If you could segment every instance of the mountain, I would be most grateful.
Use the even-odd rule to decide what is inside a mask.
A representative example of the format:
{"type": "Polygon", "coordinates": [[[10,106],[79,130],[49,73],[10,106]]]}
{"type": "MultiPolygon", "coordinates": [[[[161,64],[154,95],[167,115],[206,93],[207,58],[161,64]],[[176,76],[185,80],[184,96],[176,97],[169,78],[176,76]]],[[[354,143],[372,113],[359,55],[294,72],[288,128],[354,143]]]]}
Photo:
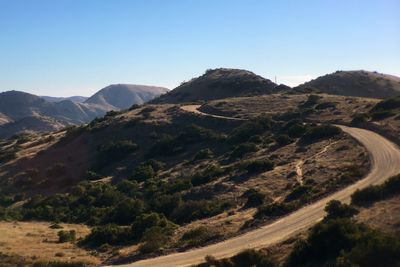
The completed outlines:
{"type": "Polygon", "coordinates": [[[360,70],[358,71],[339,71],[319,77],[318,78],[294,88],[296,90],[302,90],[310,88],[318,90],[325,93],[338,95],[363,97],[378,98],[388,98],[400,95],[400,77],[374,72],[360,70]]]}
{"type": "Polygon", "coordinates": [[[142,104],[151,100],[167,92],[168,89],[161,87],[149,86],[141,85],[119,84],[116,84],[105,87],[92,96],[85,101],[86,104],[94,104],[103,106],[108,107],[113,110],[125,109],[128,108],[134,104],[142,104]]]}
{"type": "Polygon", "coordinates": [[[49,102],[59,102],[65,100],[70,100],[74,102],[82,103],[88,99],[88,97],[82,96],[77,96],[65,97],[61,97],[43,96],[39,96],[49,102]]]}
{"type": "Polygon", "coordinates": [[[67,125],[77,125],[89,122],[95,118],[104,116],[109,110],[119,110],[128,108],[135,104],[142,104],[166,92],[167,88],[149,86],[137,85],[117,84],[119,85],[111,85],[99,91],[91,97],[82,102],[85,97],[77,96],[65,98],[43,96],[41,97],[28,93],[17,91],[9,91],[0,93],[0,138],[7,138],[21,131],[28,131],[41,132],[57,130],[67,125]]]}
{"type": "Polygon", "coordinates": [[[205,74],[182,84],[173,90],[162,96],[154,100],[153,103],[171,103],[190,102],[204,100],[220,99],[230,97],[244,96],[268,94],[277,91],[277,84],[254,73],[246,70],[235,69],[219,68],[220,69],[207,70],[205,74]]]}

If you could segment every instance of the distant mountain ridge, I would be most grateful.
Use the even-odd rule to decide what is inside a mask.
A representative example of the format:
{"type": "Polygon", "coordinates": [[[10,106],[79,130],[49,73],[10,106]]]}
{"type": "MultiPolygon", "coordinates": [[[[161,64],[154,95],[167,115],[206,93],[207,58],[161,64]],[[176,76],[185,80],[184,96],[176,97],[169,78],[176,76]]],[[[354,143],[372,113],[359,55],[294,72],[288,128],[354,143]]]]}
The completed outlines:
{"type": "Polygon", "coordinates": [[[85,103],[95,104],[110,107],[110,109],[125,109],[131,107],[132,103],[137,104],[142,104],[151,100],[169,91],[163,87],[148,86],[142,85],[120,84],[115,84],[106,87],[102,89],[86,100],[85,103]]]}
{"type": "Polygon", "coordinates": [[[220,68],[218,69],[208,70],[202,75],[187,82],[185,82],[176,88],[154,100],[153,103],[176,103],[197,101],[219,99],[230,97],[257,95],[267,94],[279,91],[281,87],[269,80],[246,70],[236,69],[220,68]]]}
{"type": "Polygon", "coordinates": [[[384,74],[362,70],[356,71],[339,71],[319,77],[313,80],[300,85],[294,88],[296,90],[315,89],[328,94],[363,97],[378,98],[388,98],[398,96],[400,95],[400,78],[392,75],[384,74]]]}
{"type": "Polygon", "coordinates": [[[9,137],[21,131],[31,131],[38,132],[58,130],[68,125],[73,125],[85,123],[90,121],[97,117],[102,117],[107,112],[111,110],[119,110],[128,108],[134,104],[141,104],[154,98],[167,91],[167,88],[149,86],[133,85],[111,85],[102,89],[84,102],[77,102],[72,99],[82,100],[82,97],[60,98],[54,97],[41,97],[31,94],[19,91],[7,91],[0,94],[0,138],[4,138],[9,137]]]}
{"type": "Polygon", "coordinates": [[[77,102],[82,103],[88,99],[89,98],[84,96],[80,96],[62,97],[44,96],[39,96],[49,102],[59,102],[65,100],[70,100],[74,102],[77,102]]]}

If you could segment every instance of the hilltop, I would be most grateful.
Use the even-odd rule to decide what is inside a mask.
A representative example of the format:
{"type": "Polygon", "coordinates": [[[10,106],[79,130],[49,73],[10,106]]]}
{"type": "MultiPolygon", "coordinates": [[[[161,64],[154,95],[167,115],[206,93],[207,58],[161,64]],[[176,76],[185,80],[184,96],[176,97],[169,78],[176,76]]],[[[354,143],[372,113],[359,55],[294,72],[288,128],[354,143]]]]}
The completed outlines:
{"type": "Polygon", "coordinates": [[[258,95],[269,94],[278,91],[279,89],[278,85],[267,79],[246,70],[222,68],[217,69],[207,70],[201,77],[194,78],[187,82],[182,83],[181,85],[162,96],[154,100],[153,103],[177,103],[202,101],[232,97],[258,95]]]}
{"type": "Polygon", "coordinates": [[[319,77],[311,81],[298,86],[294,90],[314,89],[329,94],[349,96],[367,97],[374,98],[388,98],[400,95],[400,78],[392,75],[378,73],[361,70],[359,71],[339,71],[319,77]]]}

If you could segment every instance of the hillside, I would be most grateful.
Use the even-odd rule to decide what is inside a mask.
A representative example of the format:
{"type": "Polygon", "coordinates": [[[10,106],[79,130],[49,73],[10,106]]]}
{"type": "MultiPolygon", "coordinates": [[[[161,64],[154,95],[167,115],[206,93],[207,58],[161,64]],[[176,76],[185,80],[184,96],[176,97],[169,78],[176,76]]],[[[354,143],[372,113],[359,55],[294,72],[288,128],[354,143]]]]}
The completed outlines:
{"type": "Polygon", "coordinates": [[[106,107],[113,110],[117,110],[124,109],[128,108],[134,104],[138,104],[140,105],[153,99],[167,92],[169,90],[162,87],[148,86],[142,85],[120,84],[116,84],[105,87],[92,96],[85,101],[85,103],[90,104],[94,104],[106,107]]]}
{"type": "Polygon", "coordinates": [[[166,94],[154,100],[153,103],[175,103],[199,101],[206,100],[219,99],[231,97],[268,94],[279,90],[276,84],[264,78],[249,71],[237,69],[231,69],[221,68],[219,69],[209,70],[201,76],[184,83],[166,94]]]}
{"type": "Polygon", "coordinates": [[[70,100],[74,102],[77,102],[82,103],[89,98],[84,96],[80,96],[62,97],[44,96],[39,96],[49,102],[59,102],[65,100],[70,100]]]}
{"type": "Polygon", "coordinates": [[[62,123],[52,118],[43,116],[28,116],[21,119],[5,124],[0,127],[0,138],[7,138],[17,133],[24,132],[46,132],[57,131],[67,126],[67,124],[62,123]]]}
{"type": "MultiPolygon", "coordinates": [[[[6,156],[0,170],[3,175],[0,188],[9,194],[24,192],[28,202],[14,212],[26,220],[56,221],[94,225],[98,232],[89,235],[85,240],[90,248],[97,248],[105,242],[102,236],[108,231],[121,234],[110,238],[111,246],[120,246],[120,253],[113,257],[142,256],[163,248],[165,252],[191,248],[233,236],[262,223],[273,221],[277,217],[290,212],[360,179],[369,167],[368,155],[364,148],[346,134],[334,127],[323,126],[307,123],[301,112],[293,112],[297,108],[308,102],[309,95],[289,95],[277,94],[273,95],[218,100],[227,102],[216,107],[226,108],[242,99],[253,100],[255,104],[248,121],[228,120],[200,116],[183,110],[179,105],[167,104],[160,105],[148,104],[119,113],[114,113],[83,126],[71,128],[67,131],[36,137],[20,137],[4,142],[1,149],[6,156]],[[155,243],[143,233],[152,230],[161,243],[155,243]],[[30,201],[30,196],[38,194],[45,195],[30,201]],[[145,224],[150,219],[157,229],[145,224]],[[269,108],[271,114],[265,115],[264,110],[269,108]],[[112,222],[119,226],[105,226],[112,222]],[[206,224],[211,231],[203,231],[206,224]],[[270,105],[269,96],[276,104],[270,105]]],[[[320,110],[334,117],[332,109],[320,110]]],[[[337,97],[336,101],[346,104],[345,98],[337,97]]],[[[361,104],[356,101],[348,105],[355,106],[361,104]]]]}
{"type": "Polygon", "coordinates": [[[388,98],[400,95],[400,77],[374,72],[359,70],[361,71],[339,71],[319,77],[311,81],[294,88],[296,90],[303,90],[309,88],[316,89],[322,92],[329,94],[349,96],[367,97],[374,98],[388,98]]]}

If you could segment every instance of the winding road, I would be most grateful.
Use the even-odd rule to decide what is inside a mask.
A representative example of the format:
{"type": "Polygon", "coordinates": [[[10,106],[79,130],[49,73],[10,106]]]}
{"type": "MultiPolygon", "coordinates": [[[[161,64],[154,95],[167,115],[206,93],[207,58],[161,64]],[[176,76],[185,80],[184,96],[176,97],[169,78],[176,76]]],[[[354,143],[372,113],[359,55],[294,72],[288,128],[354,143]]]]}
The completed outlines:
{"type": "MultiPolygon", "coordinates": [[[[222,258],[231,256],[245,249],[252,248],[261,248],[284,240],[295,233],[310,227],[323,218],[325,205],[331,200],[335,199],[344,202],[349,202],[351,194],[357,189],[361,189],[373,184],[381,183],[391,176],[398,174],[400,171],[400,149],[393,143],[381,136],[369,130],[338,125],[342,130],[350,135],[360,142],[369,151],[372,165],[369,174],[364,178],[340,191],[333,194],[314,203],[304,207],[270,224],[218,243],[187,251],[139,261],[121,266],[134,267],[134,266],[153,267],[186,266],[196,264],[202,262],[207,255],[211,255],[217,258],[222,258]]],[[[201,115],[214,117],[222,119],[236,119],[227,117],[219,116],[203,113],[198,110],[198,105],[182,106],[183,110],[201,115]]]]}

